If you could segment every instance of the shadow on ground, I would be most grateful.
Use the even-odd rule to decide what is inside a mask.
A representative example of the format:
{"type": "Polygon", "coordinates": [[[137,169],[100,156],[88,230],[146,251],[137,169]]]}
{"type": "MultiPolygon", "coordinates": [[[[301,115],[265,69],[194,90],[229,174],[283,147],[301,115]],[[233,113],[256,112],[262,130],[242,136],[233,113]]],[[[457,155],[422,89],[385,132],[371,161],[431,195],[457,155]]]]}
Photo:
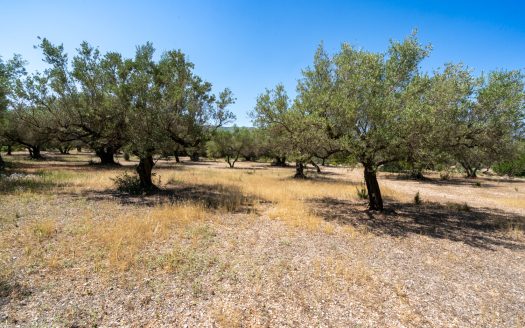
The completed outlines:
{"type": "Polygon", "coordinates": [[[418,182],[424,184],[437,185],[441,185],[445,186],[449,185],[454,186],[468,186],[480,188],[489,187],[496,187],[495,183],[522,183],[525,181],[520,178],[508,178],[486,177],[479,177],[475,179],[465,178],[456,177],[445,180],[440,179],[431,177],[425,177],[421,179],[417,179],[405,174],[396,174],[388,173],[381,176],[383,178],[389,180],[398,180],[418,182]]]}
{"type": "Polygon", "coordinates": [[[392,202],[387,205],[388,210],[383,213],[366,210],[365,204],[339,200],[331,198],[312,199],[316,214],[327,220],[341,224],[347,224],[360,228],[365,228],[372,233],[378,235],[387,235],[395,237],[405,237],[412,234],[416,234],[459,242],[475,247],[490,249],[501,247],[517,250],[525,250],[525,241],[510,237],[513,228],[522,234],[525,229],[525,217],[492,209],[483,209],[463,207],[457,204],[450,204],[446,205],[434,203],[427,203],[419,205],[392,202]]]}
{"type": "Polygon", "coordinates": [[[171,204],[188,202],[201,204],[207,208],[216,209],[220,209],[236,213],[253,211],[254,198],[244,195],[239,188],[234,186],[214,185],[191,185],[182,184],[178,185],[169,185],[166,187],[147,195],[141,195],[137,196],[124,193],[120,193],[113,190],[108,190],[100,192],[87,191],[81,195],[89,200],[118,200],[121,204],[132,205],[147,206],[151,207],[166,204],[171,204]]]}

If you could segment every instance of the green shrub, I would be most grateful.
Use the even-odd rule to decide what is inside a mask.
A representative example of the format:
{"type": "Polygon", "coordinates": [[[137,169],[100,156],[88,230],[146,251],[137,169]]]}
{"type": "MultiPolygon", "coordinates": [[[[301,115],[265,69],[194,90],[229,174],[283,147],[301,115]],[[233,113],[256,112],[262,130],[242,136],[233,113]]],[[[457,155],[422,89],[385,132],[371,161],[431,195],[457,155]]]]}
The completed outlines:
{"type": "Polygon", "coordinates": [[[498,175],[519,176],[525,176],[525,153],[524,153],[514,160],[499,162],[492,166],[492,168],[498,175]]]}
{"type": "Polygon", "coordinates": [[[379,169],[379,170],[383,172],[396,173],[401,173],[405,171],[407,167],[403,163],[399,162],[393,162],[382,165],[379,169]]]}
{"type": "Polygon", "coordinates": [[[140,183],[140,178],[136,175],[131,175],[126,172],[123,174],[119,175],[112,180],[114,181],[116,188],[119,192],[127,193],[133,195],[140,195],[144,193],[144,191],[140,183]]]}

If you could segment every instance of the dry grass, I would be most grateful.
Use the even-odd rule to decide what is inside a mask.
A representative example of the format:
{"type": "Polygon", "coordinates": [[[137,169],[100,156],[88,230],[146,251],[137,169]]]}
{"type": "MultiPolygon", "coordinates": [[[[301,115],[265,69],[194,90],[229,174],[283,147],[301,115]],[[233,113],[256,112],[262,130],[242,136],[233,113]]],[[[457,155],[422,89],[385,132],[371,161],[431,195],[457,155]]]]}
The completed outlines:
{"type": "MultiPolygon", "coordinates": [[[[206,185],[212,187],[221,186],[226,190],[240,190],[242,194],[259,200],[259,208],[264,208],[268,202],[272,205],[267,214],[270,218],[282,220],[291,226],[316,231],[330,232],[334,229],[308,207],[306,203],[311,198],[333,197],[339,199],[358,199],[357,197],[354,183],[327,182],[312,180],[294,180],[290,178],[289,173],[280,169],[260,170],[223,170],[219,169],[209,170],[194,169],[178,172],[161,172],[162,177],[168,181],[168,185],[176,183],[206,185]]],[[[233,199],[235,205],[239,203],[240,196],[233,199]]]]}

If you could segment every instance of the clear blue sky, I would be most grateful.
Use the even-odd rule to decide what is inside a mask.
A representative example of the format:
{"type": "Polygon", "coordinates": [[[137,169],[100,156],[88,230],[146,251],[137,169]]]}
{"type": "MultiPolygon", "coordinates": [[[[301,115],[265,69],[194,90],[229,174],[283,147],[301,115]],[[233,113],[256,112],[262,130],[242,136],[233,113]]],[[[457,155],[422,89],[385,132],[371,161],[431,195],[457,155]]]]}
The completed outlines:
{"type": "Polygon", "coordinates": [[[231,88],[238,101],[231,109],[237,114],[237,125],[251,125],[247,113],[253,108],[257,94],[281,81],[293,96],[296,82],[300,75],[301,69],[311,64],[315,49],[322,40],[328,51],[333,52],[345,41],[368,50],[384,51],[390,39],[403,39],[414,28],[418,28],[420,41],[433,44],[433,53],[423,64],[425,71],[437,68],[448,62],[463,62],[479,72],[501,68],[506,69],[525,68],[525,1],[491,1],[272,1],[188,1],[48,1],[0,0],[0,55],[5,58],[19,52],[30,64],[29,70],[43,69],[40,53],[33,48],[39,35],[57,43],[63,43],[70,57],[83,39],[100,47],[101,51],[115,50],[132,57],[136,45],[152,41],[159,52],[171,49],[182,49],[196,65],[196,72],[214,85],[216,91],[225,87],[231,88]]]}

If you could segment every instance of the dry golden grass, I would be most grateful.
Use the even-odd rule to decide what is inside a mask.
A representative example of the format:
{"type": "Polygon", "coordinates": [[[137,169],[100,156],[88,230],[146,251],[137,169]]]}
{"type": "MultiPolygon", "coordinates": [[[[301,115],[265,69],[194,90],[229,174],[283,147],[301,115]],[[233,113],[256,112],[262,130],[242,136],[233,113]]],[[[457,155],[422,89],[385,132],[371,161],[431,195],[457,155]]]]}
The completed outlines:
{"type": "Polygon", "coordinates": [[[128,269],[136,263],[145,247],[153,243],[160,243],[176,233],[180,234],[190,225],[202,221],[209,215],[201,205],[195,204],[178,204],[176,205],[164,205],[150,210],[142,216],[135,213],[125,214],[112,220],[107,220],[103,222],[90,222],[86,228],[86,235],[105,250],[105,258],[108,262],[108,266],[124,270],[128,269]]]}
{"type": "Polygon", "coordinates": [[[294,180],[290,178],[289,172],[279,169],[257,170],[193,169],[181,171],[162,172],[158,173],[171,184],[179,183],[215,186],[222,186],[226,189],[230,188],[240,190],[243,194],[260,201],[259,208],[264,207],[265,202],[271,202],[271,207],[267,214],[271,219],[279,219],[291,226],[315,231],[332,232],[334,227],[312,212],[307,203],[308,199],[328,197],[338,199],[352,199],[357,200],[356,191],[356,184],[352,183],[329,182],[314,180],[294,180]]]}
{"type": "Polygon", "coordinates": [[[502,197],[495,200],[498,204],[500,204],[505,207],[510,207],[520,209],[525,209],[525,199],[521,196],[517,196],[515,197],[502,197]]]}

